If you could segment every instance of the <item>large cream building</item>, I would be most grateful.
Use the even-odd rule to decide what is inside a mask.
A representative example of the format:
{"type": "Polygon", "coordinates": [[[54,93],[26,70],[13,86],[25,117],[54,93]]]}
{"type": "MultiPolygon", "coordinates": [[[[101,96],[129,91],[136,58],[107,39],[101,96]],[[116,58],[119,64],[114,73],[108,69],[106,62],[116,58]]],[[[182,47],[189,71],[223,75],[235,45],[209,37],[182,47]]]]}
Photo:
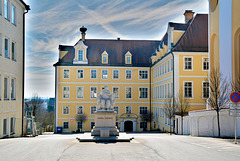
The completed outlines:
{"type": "Polygon", "coordinates": [[[208,59],[208,24],[207,14],[195,14],[189,10],[185,12],[186,23],[169,23],[167,31],[161,41],[133,40],[103,40],[85,39],[85,34],[86,28],[81,28],[82,34],[82,38],[73,46],[59,45],[59,59],[55,65],[56,87],[56,118],[55,127],[63,127],[63,132],[71,132],[81,128],[85,131],[90,131],[94,124],[94,111],[96,110],[97,102],[96,97],[98,92],[101,92],[103,86],[108,85],[110,91],[114,93],[116,99],[116,103],[114,108],[117,113],[117,119],[116,126],[122,131],[143,131],[143,129],[169,131],[172,124],[166,116],[163,104],[169,99],[181,92],[185,99],[189,100],[191,107],[187,110],[204,109],[206,106],[206,99],[208,96],[208,83],[206,79],[208,75],[209,64],[208,59]],[[141,115],[146,113],[154,115],[151,123],[141,120],[141,115]],[[84,123],[76,119],[77,115],[84,114],[88,116],[84,123]]]}
{"type": "Polygon", "coordinates": [[[24,16],[27,11],[30,10],[29,6],[25,4],[22,0],[0,0],[0,138],[7,137],[14,137],[22,135],[23,112],[23,108],[24,72],[24,27],[24,16]]]}

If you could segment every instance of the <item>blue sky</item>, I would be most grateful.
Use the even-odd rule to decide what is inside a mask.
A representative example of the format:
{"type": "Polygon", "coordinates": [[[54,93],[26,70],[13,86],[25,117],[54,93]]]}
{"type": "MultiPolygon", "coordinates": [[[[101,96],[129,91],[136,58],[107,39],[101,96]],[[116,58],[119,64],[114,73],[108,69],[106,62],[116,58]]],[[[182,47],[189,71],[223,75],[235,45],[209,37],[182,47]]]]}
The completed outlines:
{"type": "Polygon", "coordinates": [[[208,13],[208,0],[43,0],[39,1],[35,0],[25,0],[26,3],[30,5],[31,9],[26,16],[26,72],[25,93],[25,97],[30,97],[35,93],[42,97],[54,97],[55,88],[54,85],[54,69],[53,64],[57,62],[58,58],[58,48],[59,44],[66,45],[73,45],[81,38],[80,35],[79,28],[84,25],[88,28],[86,38],[89,39],[115,39],[119,37],[122,39],[159,40],[162,38],[167,29],[167,24],[169,21],[176,22],[184,22],[184,18],[183,14],[186,9],[191,9],[197,13],[208,13]]]}

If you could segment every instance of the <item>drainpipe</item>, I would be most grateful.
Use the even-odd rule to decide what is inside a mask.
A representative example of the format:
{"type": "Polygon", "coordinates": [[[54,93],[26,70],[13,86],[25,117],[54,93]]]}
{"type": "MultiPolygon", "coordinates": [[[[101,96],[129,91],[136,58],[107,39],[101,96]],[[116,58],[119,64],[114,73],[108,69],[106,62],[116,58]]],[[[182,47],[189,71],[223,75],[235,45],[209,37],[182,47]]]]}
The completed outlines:
{"type": "Polygon", "coordinates": [[[23,16],[23,72],[22,76],[23,74],[22,85],[22,137],[24,133],[23,129],[24,127],[23,128],[24,124],[24,91],[25,85],[24,87],[25,77],[25,14],[28,13],[29,9],[30,11],[30,6],[28,5],[25,6],[26,11],[24,11],[23,16]]]}

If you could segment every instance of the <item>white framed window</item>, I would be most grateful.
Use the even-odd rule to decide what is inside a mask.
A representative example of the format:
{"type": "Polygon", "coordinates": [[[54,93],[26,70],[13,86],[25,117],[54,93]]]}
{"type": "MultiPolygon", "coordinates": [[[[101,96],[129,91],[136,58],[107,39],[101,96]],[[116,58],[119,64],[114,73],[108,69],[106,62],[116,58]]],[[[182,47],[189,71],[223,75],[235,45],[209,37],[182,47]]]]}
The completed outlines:
{"type": "Polygon", "coordinates": [[[119,70],[113,70],[113,79],[119,79],[119,70]]]}
{"type": "Polygon", "coordinates": [[[125,98],[127,99],[131,99],[132,97],[132,87],[125,87],[125,95],[126,93],[125,98]]]}
{"type": "Polygon", "coordinates": [[[159,68],[160,76],[162,75],[161,69],[161,65],[159,66],[160,70],[159,68]]]}
{"type": "Polygon", "coordinates": [[[92,115],[96,114],[94,113],[96,110],[96,106],[91,106],[90,109],[90,114],[92,115]]]}
{"type": "Polygon", "coordinates": [[[166,69],[167,64],[166,66],[167,62],[165,62],[165,75],[167,72],[167,67],[166,69]]]}
{"type": "Polygon", "coordinates": [[[204,57],[203,60],[203,70],[209,70],[209,58],[204,57]]]}
{"type": "Polygon", "coordinates": [[[83,61],[84,59],[84,52],[81,48],[79,51],[78,49],[78,61],[83,61]]]}
{"type": "Polygon", "coordinates": [[[11,20],[12,24],[16,25],[16,7],[12,5],[11,6],[11,14],[12,12],[11,16],[11,20]]]}
{"type": "Polygon", "coordinates": [[[97,98],[97,87],[90,87],[90,98],[97,98]]]}
{"type": "Polygon", "coordinates": [[[108,70],[102,70],[102,79],[108,79],[108,70]]]}
{"type": "Polygon", "coordinates": [[[77,98],[84,98],[84,87],[77,87],[77,98]]]}
{"type": "Polygon", "coordinates": [[[203,88],[202,86],[203,90],[203,98],[206,98],[204,99],[209,98],[209,82],[203,82],[203,88]]]}
{"type": "Polygon", "coordinates": [[[2,1],[3,0],[0,0],[0,15],[2,15],[2,3],[3,5],[2,1]]]}
{"type": "Polygon", "coordinates": [[[82,123],[82,121],[78,121],[77,124],[77,129],[82,129],[83,128],[82,123]]]}
{"type": "Polygon", "coordinates": [[[69,79],[70,77],[70,69],[63,69],[63,78],[65,79],[69,79]]]}
{"type": "Polygon", "coordinates": [[[15,132],[15,124],[16,118],[15,117],[11,117],[10,122],[10,134],[14,134],[15,132]]]}
{"type": "Polygon", "coordinates": [[[9,100],[9,78],[8,77],[4,77],[4,100],[9,100]]]}
{"type": "Polygon", "coordinates": [[[11,79],[11,100],[16,100],[16,79],[11,79]]]}
{"type": "Polygon", "coordinates": [[[171,60],[171,71],[173,71],[173,57],[171,60]]]}
{"type": "Polygon", "coordinates": [[[147,129],[147,122],[142,122],[141,120],[140,125],[140,129],[147,129]]]}
{"type": "Polygon", "coordinates": [[[69,122],[63,122],[63,129],[68,129],[69,127],[69,122]]]}
{"type": "Polygon", "coordinates": [[[139,79],[148,79],[148,70],[139,70],[139,79]]]}
{"type": "Polygon", "coordinates": [[[102,60],[103,58],[102,62],[104,63],[107,63],[107,55],[103,55],[102,60]]]}
{"type": "Polygon", "coordinates": [[[157,67],[157,77],[159,77],[159,67],[157,67]]]}
{"type": "Polygon", "coordinates": [[[148,107],[139,107],[139,112],[140,116],[142,114],[148,114],[148,107]]]}
{"type": "Polygon", "coordinates": [[[0,101],[2,98],[2,76],[0,74],[0,101]]]}
{"type": "Polygon", "coordinates": [[[70,109],[69,105],[67,106],[63,106],[63,114],[65,115],[69,115],[70,113],[70,109]]]}
{"type": "Polygon", "coordinates": [[[169,63],[169,59],[167,63],[168,69],[168,74],[170,71],[169,66],[170,68],[169,63]]]}
{"type": "Polygon", "coordinates": [[[8,21],[10,18],[10,2],[8,0],[4,0],[4,16],[8,21]]]}
{"type": "Polygon", "coordinates": [[[116,111],[117,116],[119,113],[119,106],[114,106],[114,111],[116,111]]]}
{"type": "Polygon", "coordinates": [[[193,83],[191,82],[184,82],[184,97],[187,98],[192,98],[193,96],[193,83]]]}
{"type": "MultiPolygon", "coordinates": [[[[0,32],[0,56],[2,56],[2,34],[0,32]]],[[[0,1],[1,1],[2,0],[0,0],[0,1]]],[[[1,7],[1,4],[0,6],[1,7]]],[[[1,11],[1,8],[0,9],[1,11]]]]}
{"type": "Polygon", "coordinates": [[[78,69],[77,72],[77,78],[79,79],[83,79],[84,77],[84,70],[82,69],[78,69]]]}
{"type": "Polygon", "coordinates": [[[5,56],[6,58],[10,58],[10,54],[8,53],[10,53],[9,46],[9,39],[5,37],[5,56]]]}
{"type": "Polygon", "coordinates": [[[77,114],[79,115],[84,113],[84,109],[83,106],[77,106],[76,113],[77,114]]]}
{"type": "Polygon", "coordinates": [[[16,43],[14,42],[12,42],[12,60],[16,61],[16,43]]]}
{"type": "Polygon", "coordinates": [[[126,77],[124,78],[128,79],[132,79],[132,70],[127,70],[125,71],[126,73],[126,77]]]}
{"type": "Polygon", "coordinates": [[[130,106],[126,106],[125,109],[125,113],[132,113],[132,107],[130,106]]]}
{"type": "Polygon", "coordinates": [[[3,136],[7,135],[8,133],[8,120],[7,119],[3,119],[3,136]]]}
{"type": "Polygon", "coordinates": [[[95,125],[95,122],[90,121],[92,122],[90,124],[91,128],[92,130],[95,125]]]}
{"type": "Polygon", "coordinates": [[[165,86],[165,89],[164,98],[166,98],[167,93],[166,95],[167,89],[166,88],[167,88],[165,83],[164,87],[165,86]]]}
{"type": "Polygon", "coordinates": [[[140,99],[147,98],[148,98],[148,88],[146,87],[140,87],[139,90],[139,97],[140,99]]]}
{"type": "Polygon", "coordinates": [[[91,79],[96,79],[97,77],[97,70],[93,69],[91,71],[91,79]]]}
{"type": "Polygon", "coordinates": [[[132,57],[128,56],[126,58],[126,64],[131,64],[131,58],[132,57]]]}
{"type": "Polygon", "coordinates": [[[192,57],[184,57],[184,70],[192,70],[193,69],[192,64],[192,57]]]}
{"type": "Polygon", "coordinates": [[[171,82],[171,98],[173,98],[173,82],[171,82]]]}
{"type": "Polygon", "coordinates": [[[168,90],[167,98],[170,98],[170,86],[168,82],[168,88],[167,86],[168,90]]]}
{"type": "Polygon", "coordinates": [[[70,98],[70,87],[68,86],[64,86],[63,89],[63,98],[70,98]]]}
{"type": "Polygon", "coordinates": [[[114,98],[119,98],[119,87],[113,87],[113,94],[114,98]]]}
{"type": "Polygon", "coordinates": [[[161,95],[162,87],[161,89],[162,86],[160,84],[160,93],[159,91],[160,95],[160,98],[162,98],[162,93],[161,95]]]}
{"type": "Polygon", "coordinates": [[[162,75],[164,75],[164,62],[162,65],[162,75]]]}

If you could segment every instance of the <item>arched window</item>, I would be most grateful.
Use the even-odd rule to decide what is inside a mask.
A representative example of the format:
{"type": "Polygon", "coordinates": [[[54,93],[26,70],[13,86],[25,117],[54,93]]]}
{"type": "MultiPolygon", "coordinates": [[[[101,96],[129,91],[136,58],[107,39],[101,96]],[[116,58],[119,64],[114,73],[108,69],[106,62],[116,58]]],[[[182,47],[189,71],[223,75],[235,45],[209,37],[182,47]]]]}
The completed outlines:
{"type": "Polygon", "coordinates": [[[128,51],[125,55],[125,64],[132,64],[132,54],[128,51]]]}
{"type": "Polygon", "coordinates": [[[102,62],[103,64],[107,64],[108,62],[108,54],[105,50],[102,54],[102,62]]]}

